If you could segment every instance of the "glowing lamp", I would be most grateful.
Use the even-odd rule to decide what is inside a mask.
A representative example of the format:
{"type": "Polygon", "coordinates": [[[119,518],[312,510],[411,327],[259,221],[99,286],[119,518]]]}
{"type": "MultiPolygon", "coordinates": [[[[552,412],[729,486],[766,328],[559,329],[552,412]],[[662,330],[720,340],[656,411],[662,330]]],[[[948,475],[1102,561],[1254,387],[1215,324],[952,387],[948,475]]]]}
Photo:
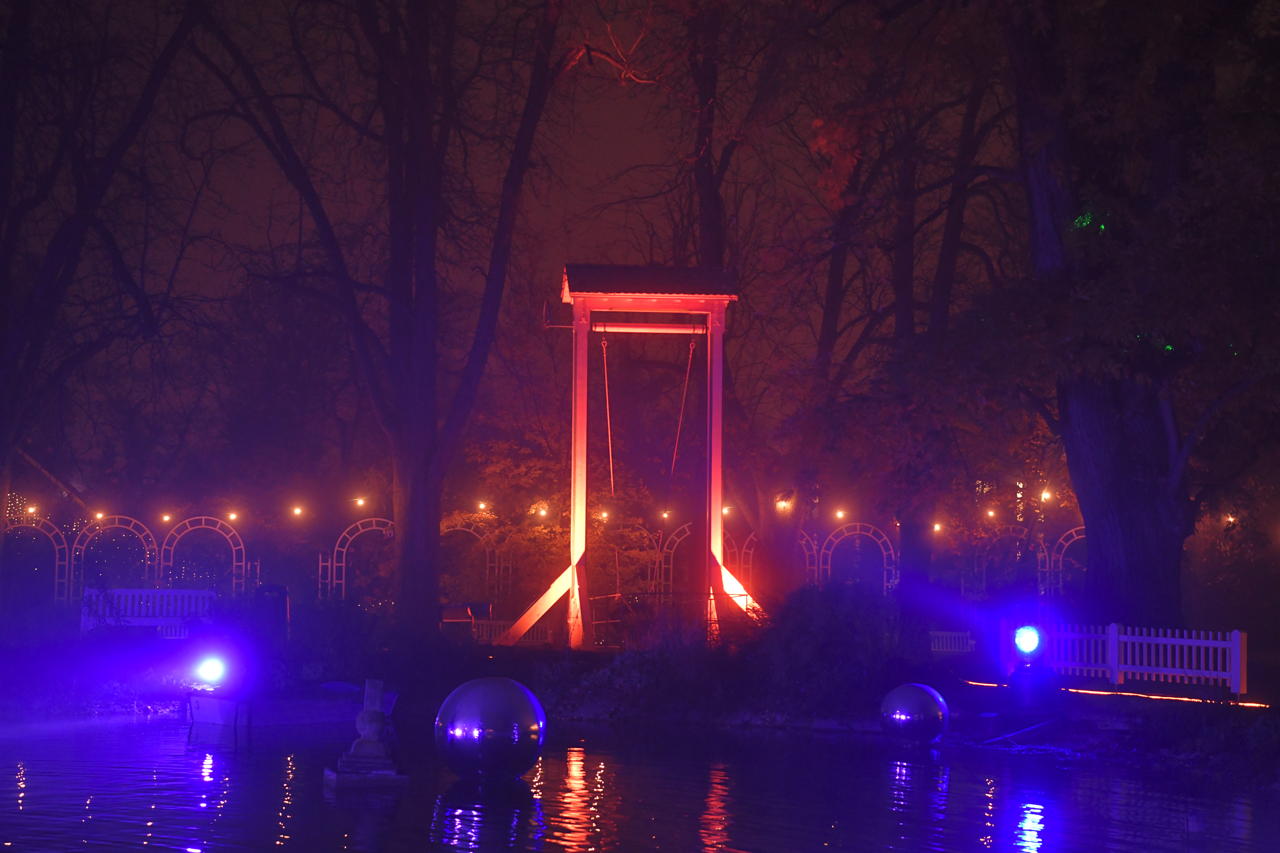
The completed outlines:
{"type": "Polygon", "coordinates": [[[364,506],[366,501],[363,497],[359,497],[355,499],[355,503],[359,506],[364,506]]]}
{"type": "Polygon", "coordinates": [[[602,511],[600,514],[600,518],[603,520],[607,520],[610,514],[606,511],[602,511]]]}
{"type": "Polygon", "coordinates": [[[1036,653],[1041,648],[1041,636],[1039,631],[1035,626],[1026,625],[1016,629],[1014,639],[1015,646],[1021,654],[1028,657],[1036,653]]]}
{"type": "Polygon", "coordinates": [[[228,515],[229,520],[233,521],[238,519],[238,513],[234,512],[230,512],[228,515]]]}
{"type": "Polygon", "coordinates": [[[722,515],[726,515],[729,514],[731,508],[726,506],[722,508],[722,515]]]}
{"type": "Polygon", "coordinates": [[[936,532],[941,532],[943,526],[939,523],[935,523],[933,526],[933,530],[936,534],[936,532]]]}
{"type": "Polygon", "coordinates": [[[300,516],[304,510],[299,506],[295,506],[292,510],[293,516],[300,516]]]}
{"type": "Polygon", "coordinates": [[[201,660],[195,667],[194,672],[197,679],[211,687],[222,681],[226,673],[226,666],[223,660],[217,657],[208,657],[201,660]]]}
{"type": "Polygon", "coordinates": [[[483,511],[487,509],[487,503],[483,501],[478,503],[478,510],[483,511]]]}
{"type": "Polygon", "coordinates": [[[661,514],[662,518],[665,519],[669,519],[670,515],[670,512],[664,510],[661,514]]]}
{"type": "Polygon", "coordinates": [[[989,509],[986,513],[988,517],[994,518],[996,514],[995,510],[989,509]]]}
{"type": "Polygon", "coordinates": [[[791,507],[790,501],[782,499],[780,499],[775,502],[776,509],[780,512],[787,512],[791,507]]]}
{"type": "Polygon", "coordinates": [[[538,510],[538,515],[544,518],[547,514],[547,510],[544,508],[538,510]]]}
{"type": "Polygon", "coordinates": [[[1052,496],[1051,492],[1047,490],[1041,492],[1041,500],[1046,502],[1051,500],[1052,496]]]}
{"type": "Polygon", "coordinates": [[[164,522],[168,522],[172,519],[170,514],[163,514],[162,517],[162,521],[164,522]]]}
{"type": "Polygon", "coordinates": [[[96,519],[101,520],[105,517],[103,512],[97,512],[95,515],[96,519]]]}
{"type": "Polygon", "coordinates": [[[841,519],[841,520],[845,518],[846,514],[844,510],[837,510],[835,514],[837,519],[841,519]]]}
{"type": "Polygon", "coordinates": [[[27,514],[35,514],[38,508],[34,506],[28,506],[26,510],[27,514]]]}

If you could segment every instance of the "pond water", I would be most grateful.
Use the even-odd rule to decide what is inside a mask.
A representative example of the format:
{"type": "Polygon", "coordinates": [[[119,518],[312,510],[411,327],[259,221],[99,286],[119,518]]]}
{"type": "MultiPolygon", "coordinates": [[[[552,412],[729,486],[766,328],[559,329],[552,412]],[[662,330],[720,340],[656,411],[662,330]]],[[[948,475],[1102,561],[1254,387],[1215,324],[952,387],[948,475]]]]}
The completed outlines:
{"type": "Polygon", "coordinates": [[[803,735],[561,731],[523,782],[479,796],[427,757],[410,769],[410,783],[398,793],[325,793],[321,775],[350,741],[346,733],[291,731],[257,735],[248,745],[207,737],[175,721],[81,724],[0,732],[0,851],[128,850],[145,848],[200,853],[237,850],[366,851],[478,850],[761,851],[886,850],[931,851],[1274,850],[1280,818],[1276,795],[1225,786],[1195,786],[1175,775],[1140,773],[1120,766],[986,751],[924,748],[879,741],[803,735]]]}

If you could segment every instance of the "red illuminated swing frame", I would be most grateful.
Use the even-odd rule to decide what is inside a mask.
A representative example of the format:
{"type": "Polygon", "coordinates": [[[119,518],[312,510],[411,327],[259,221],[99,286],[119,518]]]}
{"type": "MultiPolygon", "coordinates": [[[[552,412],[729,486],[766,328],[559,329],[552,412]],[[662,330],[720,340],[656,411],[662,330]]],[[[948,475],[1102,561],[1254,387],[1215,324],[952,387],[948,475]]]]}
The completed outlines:
{"type": "MultiPolygon", "coordinates": [[[[590,332],[657,334],[704,334],[707,338],[707,525],[709,541],[704,589],[710,589],[706,611],[708,634],[713,635],[717,627],[716,602],[725,600],[725,584],[741,589],[740,583],[724,567],[722,442],[723,422],[723,342],[726,306],[738,299],[732,277],[724,271],[706,269],[570,264],[563,270],[562,301],[572,306],[573,368],[570,534],[570,564],[497,642],[500,646],[514,644],[567,593],[568,597],[568,638],[571,649],[593,645],[583,556],[586,548],[587,497],[588,349],[590,332]],[[592,322],[593,311],[705,316],[704,323],[592,322]]],[[[742,595],[744,610],[750,599],[742,595]]]]}

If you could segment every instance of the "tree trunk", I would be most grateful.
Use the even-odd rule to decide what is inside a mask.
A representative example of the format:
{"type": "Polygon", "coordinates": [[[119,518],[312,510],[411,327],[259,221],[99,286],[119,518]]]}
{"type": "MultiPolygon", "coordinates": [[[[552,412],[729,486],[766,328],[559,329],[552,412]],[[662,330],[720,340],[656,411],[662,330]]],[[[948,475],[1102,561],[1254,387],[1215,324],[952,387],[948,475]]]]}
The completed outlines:
{"type": "Polygon", "coordinates": [[[395,455],[393,487],[393,505],[396,522],[396,546],[399,571],[399,593],[396,605],[397,621],[412,633],[431,633],[439,621],[439,605],[437,594],[439,582],[438,561],[440,517],[441,513],[440,486],[429,474],[427,455],[422,451],[406,450],[395,455]]]}
{"type": "Polygon", "coordinates": [[[930,591],[930,572],[933,550],[932,518],[934,506],[930,503],[913,506],[901,512],[899,520],[899,580],[897,595],[900,610],[899,645],[902,656],[907,662],[918,665],[926,663],[930,656],[929,631],[935,620],[930,591]]]}
{"type": "Polygon", "coordinates": [[[1181,621],[1180,570],[1183,545],[1193,526],[1193,512],[1182,478],[1170,483],[1172,458],[1164,438],[1166,432],[1161,402],[1153,385],[1133,379],[1076,377],[1059,382],[1060,425],[1073,487],[1078,498],[1087,534],[1088,562],[1084,616],[1094,621],[1175,627],[1181,621]]]}

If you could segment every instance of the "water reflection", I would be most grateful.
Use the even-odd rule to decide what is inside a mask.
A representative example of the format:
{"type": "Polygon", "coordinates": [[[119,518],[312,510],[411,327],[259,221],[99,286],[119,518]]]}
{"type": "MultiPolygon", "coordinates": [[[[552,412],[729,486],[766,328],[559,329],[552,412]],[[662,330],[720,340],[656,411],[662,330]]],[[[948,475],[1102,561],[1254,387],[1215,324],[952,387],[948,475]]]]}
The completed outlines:
{"type": "Polygon", "coordinates": [[[701,816],[699,832],[703,848],[707,851],[719,850],[728,845],[730,836],[728,831],[730,812],[728,773],[724,764],[716,761],[710,768],[708,789],[704,808],[701,816]]]}
{"type": "Polygon", "coordinates": [[[296,757],[293,753],[285,756],[285,763],[281,802],[277,812],[277,822],[278,832],[275,842],[276,846],[283,846],[292,838],[288,832],[288,825],[293,816],[292,810],[293,800],[293,785],[296,772],[296,757]]]}
{"type": "Polygon", "coordinates": [[[985,788],[983,806],[983,820],[982,827],[984,831],[979,840],[983,847],[991,848],[994,843],[995,819],[995,801],[996,785],[994,779],[989,778],[985,780],[985,788]]]}
{"type": "Polygon", "coordinates": [[[587,789],[585,767],[585,749],[576,746],[568,748],[566,755],[566,769],[564,789],[559,798],[559,827],[552,829],[552,838],[574,849],[586,848],[592,825],[590,795],[587,789]]]}
{"type": "Polygon", "coordinates": [[[286,846],[311,853],[351,849],[368,851],[485,850],[867,850],[954,851],[987,849],[1023,853],[1086,849],[1129,851],[1252,850],[1280,830],[1280,792],[1192,788],[1172,777],[1037,756],[896,749],[881,743],[759,736],[728,741],[611,741],[604,735],[548,749],[525,781],[490,786],[458,782],[429,758],[407,768],[411,785],[394,793],[343,792],[325,801],[320,771],[347,747],[346,735],[310,745],[293,733],[229,751],[189,743],[184,728],[148,725],[31,738],[0,738],[0,760],[12,771],[11,796],[0,798],[0,850],[135,849],[254,851],[286,846]]]}
{"type": "Polygon", "coordinates": [[[1024,803],[1021,807],[1021,817],[1018,827],[1018,849],[1030,853],[1038,853],[1042,845],[1041,833],[1044,829],[1043,806],[1035,803],[1024,803]]]}
{"type": "Polygon", "coordinates": [[[541,802],[535,798],[529,785],[521,779],[497,779],[483,781],[459,780],[435,799],[429,838],[433,844],[456,850],[474,851],[542,849],[542,839],[545,833],[541,802]]]}

